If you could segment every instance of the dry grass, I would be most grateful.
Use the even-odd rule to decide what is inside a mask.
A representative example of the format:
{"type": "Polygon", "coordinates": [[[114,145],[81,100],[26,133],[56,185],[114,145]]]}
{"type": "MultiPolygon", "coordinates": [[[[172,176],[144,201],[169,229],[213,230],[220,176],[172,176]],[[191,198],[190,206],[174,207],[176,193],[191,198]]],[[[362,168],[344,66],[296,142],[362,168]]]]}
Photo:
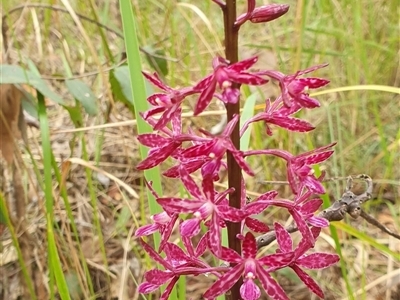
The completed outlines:
{"type": "MultiPolygon", "coordinates": [[[[141,216],[147,216],[142,185],[142,174],[134,169],[140,158],[130,109],[117,102],[109,115],[108,108],[113,99],[107,80],[106,70],[118,64],[123,56],[123,41],[114,33],[104,30],[112,56],[107,53],[95,24],[82,21],[92,45],[88,44],[68,14],[40,9],[24,9],[9,15],[7,62],[27,66],[30,60],[48,81],[52,88],[70,104],[74,103],[64,84],[54,77],[70,77],[68,67],[73,76],[80,77],[92,87],[99,100],[101,113],[94,117],[85,117],[83,127],[77,133],[67,111],[49,100],[47,109],[50,121],[52,150],[61,173],[78,232],[78,238],[73,234],[59,185],[55,180],[53,188],[55,236],[61,263],[73,299],[139,299],[136,288],[149,264],[132,235],[137,226],[149,220],[141,220],[141,216]],[[89,165],[92,171],[97,207],[93,209],[86,170],[89,165]],[[101,236],[96,227],[96,217],[101,225],[101,236]],[[81,264],[84,257],[88,270],[81,264]],[[88,161],[81,160],[88,152],[88,161]],[[93,45],[98,59],[93,56],[93,45]]],[[[306,1],[309,16],[303,37],[294,17],[297,3],[292,0],[291,18],[263,27],[245,26],[241,41],[243,58],[256,53],[261,54],[260,68],[266,65],[289,73],[301,68],[327,61],[331,63],[329,68],[316,75],[332,79],[331,88],[364,84],[399,85],[397,50],[390,49],[397,44],[387,30],[399,31],[392,15],[391,3],[376,0],[357,26],[350,5],[335,4],[338,14],[335,18],[326,6],[306,1]]],[[[320,96],[321,102],[329,104],[304,116],[320,127],[312,134],[287,136],[283,133],[266,140],[260,128],[255,127],[252,134],[252,147],[285,147],[294,152],[305,151],[313,145],[319,146],[333,140],[340,140],[335,157],[327,166],[330,176],[346,176],[352,174],[367,173],[377,181],[373,203],[366,209],[388,227],[400,232],[399,215],[399,148],[398,95],[380,92],[352,91],[320,96]]],[[[167,81],[173,86],[183,86],[194,82],[210,71],[210,58],[221,51],[221,16],[211,3],[201,6],[209,25],[188,7],[177,2],[133,1],[139,20],[141,44],[161,49],[170,60],[167,81]]],[[[25,192],[26,225],[29,241],[25,246],[30,255],[25,262],[30,268],[38,299],[47,299],[49,294],[47,241],[44,196],[39,175],[44,172],[40,132],[34,128],[28,128],[28,150],[20,142],[21,169],[25,192]]],[[[343,231],[339,231],[342,253],[346,260],[348,277],[356,299],[394,300],[400,298],[400,263],[362,240],[357,239],[343,231]]],[[[18,275],[20,268],[9,231],[0,229],[0,299],[10,300],[26,298],[24,283],[18,275]]],[[[312,274],[326,292],[326,299],[349,299],[341,272],[338,266],[312,274]]],[[[251,162],[256,172],[265,180],[285,180],[282,162],[260,159],[251,162]]],[[[400,252],[400,242],[364,222],[345,220],[351,225],[396,252],[400,252]]],[[[117,31],[121,30],[118,1],[97,1],[100,20],[117,31]]],[[[290,299],[313,299],[308,290],[287,272],[279,272],[278,277],[290,299]]],[[[198,299],[212,279],[197,277],[187,281],[188,296],[198,299]]],[[[219,121],[217,116],[184,119],[186,124],[207,128],[219,121]]],[[[336,246],[329,230],[324,233],[316,249],[334,252],[336,246]]],[[[267,188],[248,177],[249,195],[256,195],[267,188]]],[[[340,196],[343,187],[336,182],[326,185],[332,198],[340,196]]],[[[91,18],[91,10],[78,0],[73,9],[91,18]]],[[[173,195],[178,191],[170,181],[164,181],[164,194],[173,195]]],[[[264,215],[266,222],[286,217],[275,212],[264,215]]],[[[17,2],[11,1],[3,6],[2,13],[9,11],[17,2]]],[[[264,92],[273,96],[276,88],[272,85],[264,92]]],[[[285,187],[276,186],[282,193],[286,193],[285,187]]],[[[14,181],[3,173],[7,182],[14,181]]],[[[184,110],[190,111],[190,102],[184,110]]]]}

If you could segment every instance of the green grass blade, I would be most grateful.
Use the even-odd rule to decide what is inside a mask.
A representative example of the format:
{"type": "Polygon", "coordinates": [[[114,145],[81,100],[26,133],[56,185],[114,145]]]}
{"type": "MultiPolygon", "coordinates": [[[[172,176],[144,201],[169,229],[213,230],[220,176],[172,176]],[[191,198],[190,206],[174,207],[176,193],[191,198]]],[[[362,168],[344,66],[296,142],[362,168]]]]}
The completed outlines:
{"type": "Polygon", "coordinates": [[[15,231],[12,223],[10,217],[6,203],[6,201],[1,191],[0,192],[0,221],[6,225],[9,230],[11,237],[12,242],[17,252],[17,256],[21,269],[25,282],[28,287],[30,295],[33,300],[37,300],[36,296],[33,283],[31,278],[28,272],[26,265],[24,261],[22,252],[18,241],[18,237],[15,231]]]}
{"type": "Polygon", "coordinates": [[[70,299],[68,288],[58,254],[53,230],[54,224],[53,225],[54,216],[53,209],[54,205],[53,196],[53,180],[51,171],[52,169],[51,161],[52,153],[50,141],[50,134],[47,114],[43,95],[39,92],[37,92],[38,104],[38,111],[42,143],[44,174],[44,186],[47,228],[48,257],[50,280],[50,295],[53,300],[55,298],[54,289],[52,285],[54,278],[57,288],[58,286],[58,292],[61,299],[70,299]]]}

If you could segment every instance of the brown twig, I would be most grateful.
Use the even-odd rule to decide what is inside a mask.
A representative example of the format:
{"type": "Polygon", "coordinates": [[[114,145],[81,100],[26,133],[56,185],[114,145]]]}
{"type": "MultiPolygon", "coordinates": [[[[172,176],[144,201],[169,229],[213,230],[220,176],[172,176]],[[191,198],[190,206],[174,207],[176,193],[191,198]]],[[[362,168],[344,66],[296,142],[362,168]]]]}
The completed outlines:
{"type": "MultiPolygon", "coordinates": [[[[345,191],[341,198],[335,202],[328,208],[319,213],[318,216],[324,218],[330,222],[343,220],[346,214],[349,214],[352,218],[356,219],[360,217],[364,218],[369,223],[377,227],[386,233],[400,240],[400,235],[393,232],[379,222],[374,218],[363,211],[361,207],[362,204],[371,199],[371,197],[373,186],[372,180],[368,175],[362,174],[355,177],[355,178],[363,180],[368,184],[365,192],[359,195],[354,194],[351,190],[353,183],[353,177],[348,177],[345,191]]],[[[276,239],[276,235],[274,231],[272,231],[257,237],[257,247],[259,249],[268,245],[276,239]]],[[[293,223],[285,229],[290,233],[298,231],[297,225],[293,223]]]]}

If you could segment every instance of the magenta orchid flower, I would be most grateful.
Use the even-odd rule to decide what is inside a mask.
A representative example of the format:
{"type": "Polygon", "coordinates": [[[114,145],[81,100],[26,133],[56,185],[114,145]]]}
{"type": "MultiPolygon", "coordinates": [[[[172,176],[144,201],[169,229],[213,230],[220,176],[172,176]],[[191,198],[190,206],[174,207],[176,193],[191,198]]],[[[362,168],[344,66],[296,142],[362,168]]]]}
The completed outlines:
{"type": "MultiPolygon", "coordinates": [[[[243,212],[252,211],[254,212],[251,214],[247,214],[242,223],[242,227],[241,231],[243,232],[245,226],[254,232],[261,233],[265,233],[269,231],[268,225],[262,222],[255,218],[249,216],[255,214],[254,211],[253,206],[260,205],[260,204],[266,209],[269,204],[264,202],[267,200],[272,200],[277,196],[278,192],[272,190],[265,193],[256,198],[255,200],[248,203],[248,198],[246,194],[246,188],[245,183],[243,177],[241,179],[241,205],[243,212]]],[[[243,235],[241,235],[240,238],[243,239],[243,235]]]]}
{"type": "Polygon", "coordinates": [[[299,76],[312,72],[316,70],[327,66],[329,64],[322,64],[300,71],[299,71],[292,75],[284,75],[283,73],[276,71],[263,71],[256,74],[261,75],[266,75],[270,77],[279,81],[280,86],[282,93],[282,97],[285,105],[290,107],[294,101],[306,108],[312,108],[319,107],[320,103],[315,99],[309,96],[309,89],[314,89],[322,87],[328,84],[329,80],[324,79],[320,78],[296,78],[299,76]]]}
{"type": "Polygon", "coordinates": [[[314,215],[315,213],[321,206],[323,201],[320,199],[312,199],[304,201],[303,197],[310,197],[312,193],[310,191],[306,191],[304,195],[298,195],[294,201],[283,199],[266,199],[265,201],[271,206],[281,207],[286,208],[293,218],[299,230],[303,237],[303,239],[308,241],[312,246],[316,243],[309,226],[310,225],[317,227],[325,227],[329,225],[329,222],[325,219],[314,215]]]}
{"type": "MultiPolygon", "coordinates": [[[[224,270],[224,268],[212,268],[197,257],[202,255],[205,249],[204,244],[208,236],[204,236],[196,249],[190,249],[188,256],[183,250],[173,243],[166,243],[164,250],[166,254],[166,259],[162,258],[153,248],[142,240],[141,239],[141,244],[150,257],[165,268],[165,271],[157,269],[147,271],[144,276],[145,281],[139,285],[138,290],[140,293],[147,294],[159,289],[161,285],[169,282],[163,293],[159,299],[164,300],[168,299],[173,288],[181,275],[198,275],[208,273],[212,273],[218,275],[217,271],[224,270]]],[[[193,245],[190,243],[186,242],[186,248],[193,245]]]]}
{"type": "Polygon", "coordinates": [[[260,76],[245,72],[248,69],[257,62],[257,57],[250,58],[230,65],[228,61],[220,57],[216,57],[213,61],[213,66],[214,72],[199,82],[192,90],[201,91],[200,96],[194,109],[194,115],[200,114],[209,104],[214,96],[217,85],[222,89],[222,94],[219,98],[225,103],[237,103],[240,91],[237,88],[233,87],[233,83],[255,85],[260,85],[269,82],[260,76]]]}
{"type": "Polygon", "coordinates": [[[231,288],[239,279],[242,274],[243,278],[243,284],[240,289],[241,299],[248,300],[255,300],[260,298],[261,294],[259,287],[256,285],[255,280],[258,279],[269,296],[277,300],[289,300],[282,288],[273,278],[268,270],[264,269],[265,266],[269,266],[274,270],[284,267],[291,263],[293,257],[293,253],[279,253],[264,256],[260,258],[256,258],[257,251],[256,240],[252,233],[248,232],[244,238],[242,246],[243,252],[241,256],[230,248],[223,247],[219,259],[235,264],[232,269],[221,276],[202,296],[206,299],[213,299],[218,296],[223,294],[231,288]]]}
{"type": "Polygon", "coordinates": [[[304,187],[317,194],[324,194],[325,192],[324,188],[319,180],[315,176],[313,170],[310,166],[316,164],[318,164],[326,160],[333,155],[334,151],[330,149],[337,143],[332,143],[330,144],[299,155],[295,156],[288,152],[283,150],[272,149],[264,150],[252,150],[245,152],[244,156],[263,154],[268,154],[277,156],[286,160],[287,162],[287,174],[289,183],[293,193],[297,195],[302,189],[304,187]]]}
{"type": "MultiPolygon", "coordinates": [[[[324,299],[324,293],[315,281],[305,272],[300,268],[303,267],[309,269],[322,269],[330,266],[338,262],[340,258],[337,254],[319,253],[305,254],[310,248],[312,245],[306,239],[302,239],[297,248],[293,251],[293,242],[291,236],[283,226],[276,222],[274,225],[279,247],[279,253],[294,253],[294,260],[288,265],[294,271],[310,290],[318,296],[324,299]]],[[[322,228],[312,227],[311,231],[315,240],[317,238],[322,228]]]]}
{"type": "Polygon", "coordinates": [[[182,236],[191,237],[200,233],[200,223],[210,218],[209,228],[211,244],[214,252],[219,253],[221,248],[221,229],[220,225],[221,221],[241,222],[243,218],[243,212],[239,209],[234,208],[221,202],[233,189],[229,189],[216,195],[212,179],[203,179],[202,192],[189,174],[184,168],[180,168],[180,178],[187,190],[194,198],[193,200],[181,198],[168,197],[166,198],[158,198],[157,202],[162,206],[164,210],[170,213],[193,213],[193,218],[189,218],[182,222],[180,226],[180,231],[182,236]]]}
{"type": "Polygon", "coordinates": [[[154,107],[142,114],[145,120],[159,113],[164,112],[158,121],[154,126],[154,129],[157,130],[163,128],[171,119],[177,112],[180,108],[182,103],[187,96],[197,93],[197,91],[192,88],[174,89],[170,87],[163,83],[156,73],[151,75],[143,71],[143,74],[147,80],[148,80],[154,85],[166,93],[156,93],[148,97],[147,100],[154,107]]]}
{"type": "Polygon", "coordinates": [[[161,233],[161,240],[159,248],[159,252],[161,252],[169,239],[173,230],[175,224],[178,218],[178,214],[172,214],[171,216],[165,211],[160,213],[150,216],[154,223],[152,224],[145,225],[141,227],[136,230],[135,235],[137,237],[147,236],[157,231],[161,233]]]}
{"type": "Polygon", "coordinates": [[[226,126],[223,132],[218,136],[212,137],[208,142],[200,143],[183,150],[180,154],[184,159],[190,159],[198,157],[209,157],[210,159],[201,168],[203,177],[215,177],[215,176],[222,164],[223,157],[227,151],[231,152],[240,167],[249,175],[254,175],[254,172],[250,168],[243,158],[243,152],[236,149],[231,140],[230,136],[239,119],[237,114],[226,126]]]}
{"type": "MultiPolygon", "coordinates": [[[[250,124],[254,122],[261,121],[265,121],[266,131],[267,135],[272,135],[272,132],[270,128],[269,124],[273,124],[291,131],[303,132],[307,132],[316,128],[308,122],[297,118],[291,117],[288,115],[297,112],[300,107],[295,105],[296,104],[292,105],[293,108],[296,107],[296,110],[282,109],[275,109],[275,107],[271,105],[270,100],[267,100],[264,112],[259,113],[254,116],[246,121],[241,129],[240,133],[241,137],[247,129],[250,124]]],[[[274,102],[278,102],[278,99],[274,102]]]]}
{"type": "MultiPolygon", "coordinates": [[[[202,142],[206,140],[193,134],[182,134],[181,115],[180,117],[181,110],[179,107],[176,111],[177,113],[172,116],[171,115],[172,131],[165,127],[160,130],[164,135],[153,133],[140,134],[137,138],[141,144],[150,147],[147,157],[137,165],[137,169],[142,170],[153,168],[158,165],[169,157],[174,155],[174,154],[181,146],[184,141],[197,141],[202,142]]],[[[153,118],[148,118],[147,121],[151,126],[157,124],[153,118]]]]}

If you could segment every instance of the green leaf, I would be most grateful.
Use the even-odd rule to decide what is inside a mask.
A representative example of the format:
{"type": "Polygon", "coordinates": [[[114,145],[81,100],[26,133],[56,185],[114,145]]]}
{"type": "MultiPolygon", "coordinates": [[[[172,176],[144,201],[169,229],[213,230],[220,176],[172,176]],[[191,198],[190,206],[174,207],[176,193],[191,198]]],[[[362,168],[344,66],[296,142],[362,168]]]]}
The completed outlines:
{"type": "Polygon", "coordinates": [[[341,222],[335,222],[331,223],[331,225],[338,229],[342,230],[353,236],[357,238],[363,242],[368,244],[372,246],[378,250],[391,256],[397,260],[400,261],[400,254],[395,252],[391,250],[386,246],[379,243],[374,239],[368,235],[364,233],[359,231],[351,226],[345,223],[341,222]]]}
{"type": "MultiPolygon", "coordinates": [[[[254,115],[254,108],[256,101],[258,93],[254,93],[247,98],[244,105],[242,114],[241,115],[240,123],[240,127],[242,127],[244,123],[254,115]]],[[[248,150],[249,145],[250,141],[251,131],[251,124],[242,137],[240,141],[240,150],[244,151],[248,150]]]]}
{"type": "Polygon", "coordinates": [[[42,79],[32,71],[25,70],[21,67],[16,65],[0,65],[0,84],[27,84],[33,87],[46,97],[51,100],[59,104],[64,104],[63,99],[57,94],[51,90],[43,79],[42,79]]]}
{"type": "Polygon", "coordinates": [[[115,228],[118,233],[123,233],[125,229],[126,232],[126,227],[128,224],[128,222],[131,218],[131,213],[129,208],[125,206],[123,206],[119,214],[117,221],[115,225],[115,228]]]}
{"type": "Polygon", "coordinates": [[[69,91],[73,96],[75,99],[81,103],[85,110],[89,115],[95,115],[98,113],[97,100],[96,96],[94,94],[88,85],[82,81],[77,79],[69,79],[67,80],[66,81],[66,86],[69,91]]]}
{"type": "Polygon", "coordinates": [[[83,122],[82,117],[81,110],[79,106],[63,106],[68,112],[71,119],[75,127],[75,128],[79,128],[83,126],[83,122]]]}
{"type": "Polygon", "coordinates": [[[167,61],[164,57],[165,57],[165,51],[159,49],[155,51],[152,47],[148,46],[145,46],[147,47],[143,47],[143,49],[145,53],[146,59],[150,65],[155,71],[161,75],[166,76],[168,73],[168,65],[167,61]]]}
{"type": "Polygon", "coordinates": [[[132,90],[131,86],[129,68],[125,65],[117,68],[109,72],[109,83],[110,81],[112,91],[116,99],[127,105],[131,112],[134,113],[134,102],[132,94],[132,90]]]}

